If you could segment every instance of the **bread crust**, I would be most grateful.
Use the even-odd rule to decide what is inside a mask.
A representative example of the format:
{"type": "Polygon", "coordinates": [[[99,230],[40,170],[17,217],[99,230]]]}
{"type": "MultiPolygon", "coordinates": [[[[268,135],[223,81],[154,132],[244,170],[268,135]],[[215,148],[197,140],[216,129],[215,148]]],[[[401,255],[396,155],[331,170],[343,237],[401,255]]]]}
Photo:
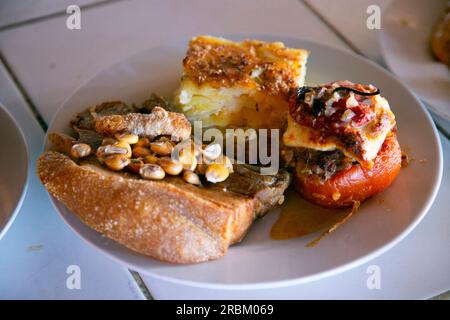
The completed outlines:
{"type": "Polygon", "coordinates": [[[217,188],[201,188],[185,183],[180,177],[168,177],[161,181],[153,181],[143,180],[126,173],[115,173],[89,163],[79,165],[67,156],[59,152],[47,151],[39,158],[37,164],[37,174],[51,195],[60,201],[86,224],[97,231],[137,252],[171,263],[195,263],[219,258],[225,254],[229,245],[239,241],[246,233],[256,216],[255,199],[250,196],[218,190],[217,188]]]}
{"type": "Polygon", "coordinates": [[[294,184],[298,192],[305,198],[310,201],[323,207],[336,208],[352,206],[355,201],[362,201],[380,192],[388,187],[394,181],[400,170],[401,166],[401,150],[395,132],[391,132],[387,137],[374,161],[374,165],[371,169],[363,167],[359,165],[353,165],[349,168],[339,172],[329,179],[325,181],[321,180],[318,176],[304,173],[296,172],[294,178],[294,184]]]}

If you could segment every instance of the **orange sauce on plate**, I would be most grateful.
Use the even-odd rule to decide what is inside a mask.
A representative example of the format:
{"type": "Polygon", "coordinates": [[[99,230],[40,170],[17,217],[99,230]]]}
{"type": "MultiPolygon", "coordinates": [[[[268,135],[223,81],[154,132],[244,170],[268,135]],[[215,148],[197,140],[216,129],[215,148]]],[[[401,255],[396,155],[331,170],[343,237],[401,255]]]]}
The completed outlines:
{"type": "Polygon", "coordinates": [[[300,196],[291,190],[291,194],[286,197],[288,200],[281,206],[281,213],[278,219],[272,227],[270,235],[273,240],[283,240],[305,236],[320,231],[324,231],[330,228],[342,220],[345,216],[349,214],[349,209],[344,210],[334,209],[326,209],[311,204],[300,198],[300,196]]]}

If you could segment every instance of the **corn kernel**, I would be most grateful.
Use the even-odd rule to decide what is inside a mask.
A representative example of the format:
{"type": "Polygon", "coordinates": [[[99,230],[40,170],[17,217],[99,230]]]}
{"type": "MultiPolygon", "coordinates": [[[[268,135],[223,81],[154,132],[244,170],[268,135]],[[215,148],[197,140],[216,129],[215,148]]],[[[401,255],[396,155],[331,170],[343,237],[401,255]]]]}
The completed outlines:
{"type": "Polygon", "coordinates": [[[149,155],[151,155],[151,151],[147,148],[139,146],[137,146],[133,148],[132,152],[132,156],[136,158],[144,158],[149,155]]]}
{"type": "Polygon", "coordinates": [[[104,160],[105,165],[110,169],[116,171],[120,171],[130,163],[130,159],[125,155],[111,155],[107,157],[104,160]]]}
{"type": "Polygon", "coordinates": [[[131,144],[135,144],[139,141],[139,137],[137,135],[133,134],[116,134],[115,137],[119,142],[123,142],[127,143],[131,145],[131,144]]]}
{"type": "Polygon", "coordinates": [[[227,179],[230,173],[226,165],[218,163],[213,163],[209,165],[208,166],[206,170],[205,174],[206,180],[212,183],[216,183],[221,182],[227,179]]]}
{"type": "Polygon", "coordinates": [[[130,162],[127,167],[128,170],[134,173],[139,173],[140,168],[144,165],[144,161],[143,161],[140,159],[131,159],[130,162]]]}
{"type": "Polygon", "coordinates": [[[194,172],[189,170],[185,170],[183,173],[183,180],[187,182],[188,183],[196,185],[200,185],[201,183],[199,176],[194,172]]]}
{"type": "Polygon", "coordinates": [[[171,142],[167,141],[157,141],[159,142],[154,142],[150,144],[150,147],[153,152],[159,155],[163,156],[167,156],[171,154],[173,150],[173,145],[171,142]]]}
{"type": "Polygon", "coordinates": [[[155,164],[145,164],[140,168],[139,172],[142,178],[152,180],[162,180],[165,176],[165,171],[159,165],[155,164]]]}
{"type": "Polygon", "coordinates": [[[148,138],[144,137],[142,139],[141,137],[135,145],[135,147],[141,147],[148,148],[150,145],[150,140],[148,138]]]}
{"type": "Polygon", "coordinates": [[[71,156],[75,157],[76,158],[80,158],[85,157],[91,154],[92,149],[91,148],[88,144],[81,143],[77,143],[72,146],[70,152],[71,156]]]}
{"type": "Polygon", "coordinates": [[[176,161],[174,161],[170,158],[168,157],[164,157],[160,159],[159,159],[158,163],[163,169],[167,174],[172,175],[176,175],[180,174],[183,169],[183,168],[182,164],[176,161]]]}

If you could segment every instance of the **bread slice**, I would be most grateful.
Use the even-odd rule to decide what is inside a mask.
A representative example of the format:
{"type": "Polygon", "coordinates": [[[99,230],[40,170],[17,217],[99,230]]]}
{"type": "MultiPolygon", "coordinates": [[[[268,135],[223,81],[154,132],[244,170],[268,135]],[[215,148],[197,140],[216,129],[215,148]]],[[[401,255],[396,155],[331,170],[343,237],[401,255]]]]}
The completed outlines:
{"type": "Polygon", "coordinates": [[[199,36],[191,39],[183,64],[184,69],[180,85],[175,97],[176,106],[192,121],[201,120],[206,127],[211,126],[221,127],[280,128],[288,109],[287,97],[291,89],[303,85],[306,72],[306,62],[309,54],[306,50],[286,48],[280,41],[271,43],[254,40],[247,40],[240,42],[235,42],[221,38],[206,36],[199,36]]]}
{"type": "Polygon", "coordinates": [[[175,263],[196,263],[219,258],[225,254],[229,246],[241,240],[245,235],[254,219],[261,216],[283,199],[283,194],[289,183],[290,178],[288,172],[280,171],[276,176],[262,176],[244,167],[238,166],[233,174],[221,184],[200,187],[185,183],[180,177],[168,177],[161,181],[151,181],[140,179],[131,174],[114,172],[104,169],[94,160],[77,163],[62,153],[48,150],[37,161],[37,174],[51,195],[60,201],[86,224],[106,236],[137,252],[164,261],[175,263]]]}

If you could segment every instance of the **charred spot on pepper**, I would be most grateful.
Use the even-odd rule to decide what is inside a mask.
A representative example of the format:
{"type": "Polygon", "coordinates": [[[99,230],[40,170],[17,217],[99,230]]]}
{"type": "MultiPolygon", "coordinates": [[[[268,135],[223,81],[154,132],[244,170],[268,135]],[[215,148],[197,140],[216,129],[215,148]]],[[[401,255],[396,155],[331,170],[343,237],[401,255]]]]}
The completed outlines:
{"type": "Polygon", "coordinates": [[[320,116],[325,107],[325,101],[322,99],[314,99],[313,101],[312,110],[312,114],[315,116],[320,116]]]}
{"type": "Polygon", "coordinates": [[[363,96],[374,96],[380,94],[380,89],[378,88],[373,92],[366,92],[362,91],[352,88],[340,86],[340,87],[335,88],[333,91],[333,93],[339,91],[350,91],[356,94],[363,96]]]}
{"type": "Polygon", "coordinates": [[[304,86],[303,87],[299,87],[296,92],[296,100],[297,104],[299,104],[303,102],[305,98],[306,93],[314,91],[315,88],[314,87],[304,86]]]}

